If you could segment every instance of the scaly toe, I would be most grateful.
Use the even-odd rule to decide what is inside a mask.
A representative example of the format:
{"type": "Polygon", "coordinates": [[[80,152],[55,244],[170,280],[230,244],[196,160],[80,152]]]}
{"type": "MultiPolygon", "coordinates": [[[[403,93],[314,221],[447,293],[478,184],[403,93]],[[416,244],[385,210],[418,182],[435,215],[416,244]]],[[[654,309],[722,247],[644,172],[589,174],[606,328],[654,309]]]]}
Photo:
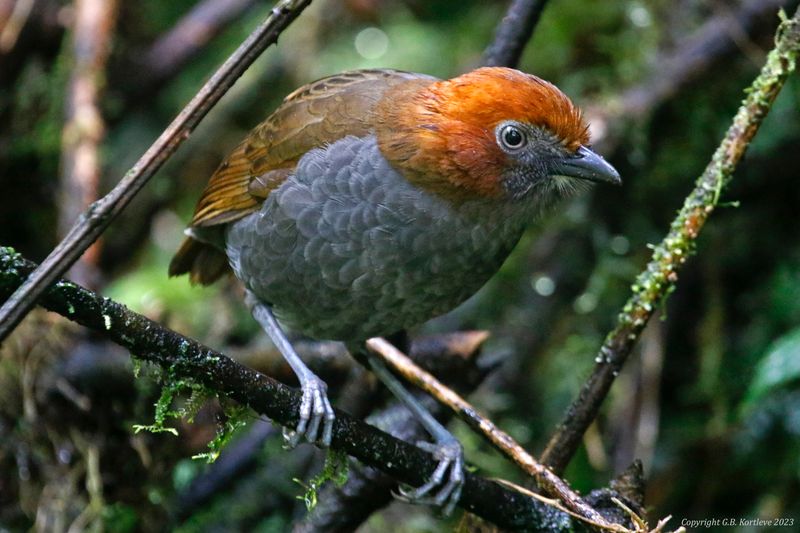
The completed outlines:
{"type": "Polygon", "coordinates": [[[332,436],[332,426],[335,415],[327,395],[327,385],[321,380],[316,377],[309,379],[302,385],[303,395],[300,412],[301,419],[297,431],[301,437],[311,443],[318,444],[325,447],[329,446],[332,436]]]}
{"type": "Polygon", "coordinates": [[[425,442],[417,443],[420,447],[432,453],[439,461],[438,465],[426,483],[417,488],[410,488],[400,487],[395,495],[400,500],[408,503],[441,506],[445,516],[451,514],[460,497],[464,481],[464,469],[463,450],[459,442],[454,440],[437,444],[425,442]]]}
{"type": "Polygon", "coordinates": [[[319,390],[315,389],[313,393],[313,401],[308,428],[305,434],[306,440],[311,443],[315,443],[318,437],[320,425],[324,415],[322,397],[319,390]]]}
{"type": "MultiPolygon", "coordinates": [[[[295,429],[284,428],[283,434],[284,438],[284,447],[290,449],[295,448],[302,438],[308,439],[309,435],[314,437],[319,425],[319,420],[312,419],[312,412],[314,412],[315,396],[320,392],[314,382],[307,382],[301,386],[302,393],[302,397],[299,410],[299,421],[295,429]]],[[[313,438],[308,440],[313,443],[313,438]]]]}
{"type": "Polygon", "coordinates": [[[320,443],[323,447],[330,447],[332,439],[333,426],[335,419],[335,414],[329,401],[326,396],[324,399],[325,407],[323,426],[322,437],[320,443]]]}
{"type": "Polygon", "coordinates": [[[307,431],[306,431],[304,436],[306,441],[313,443],[317,442],[317,438],[321,421],[321,417],[315,413],[310,419],[307,431]]]}

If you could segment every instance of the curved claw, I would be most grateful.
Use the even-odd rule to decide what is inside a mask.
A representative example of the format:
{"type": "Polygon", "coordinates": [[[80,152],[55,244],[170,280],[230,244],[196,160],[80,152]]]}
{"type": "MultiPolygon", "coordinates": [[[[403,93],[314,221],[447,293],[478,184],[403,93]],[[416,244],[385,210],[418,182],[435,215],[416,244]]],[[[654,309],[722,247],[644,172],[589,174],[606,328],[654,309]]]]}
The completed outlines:
{"type": "Polygon", "coordinates": [[[302,438],[312,443],[318,443],[326,448],[330,445],[335,414],[327,396],[327,385],[315,376],[302,380],[301,389],[303,393],[299,413],[300,419],[295,430],[284,429],[285,445],[289,448],[294,448],[302,438]],[[320,436],[320,426],[322,426],[322,431],[320,436]]]}
{"type": "Polygon", "coordinates": [[[409,503],[442,506],[444,516],[451,514],[460,497],[464,481],[464,464],[463,449],[460,443],[453,437],[438,443],[419,442],[418,446],[432,453],[439,461],[437,467],[426,483],[415,489],[408,489],[400,488],[395,496],[402,501],[409,503]],[[431,497],[427,497],[433,490],[439,488],[431,497]],[[447,478],[444,476],[449,472],[447,478]]]}

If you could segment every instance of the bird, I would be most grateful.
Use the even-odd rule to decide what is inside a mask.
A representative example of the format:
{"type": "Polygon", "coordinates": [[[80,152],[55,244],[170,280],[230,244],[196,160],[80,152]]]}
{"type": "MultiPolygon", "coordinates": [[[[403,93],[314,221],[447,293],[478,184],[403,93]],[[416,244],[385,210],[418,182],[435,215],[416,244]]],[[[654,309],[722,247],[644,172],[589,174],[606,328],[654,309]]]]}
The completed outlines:
{"type": "Polygon", "coordinates": [[[216,170],[199,199],[185,239],[169,265],[169,276],[188,274],[192,283],[210,284],[231,269],[244,286],[246,304],[298,377],[302,392],[299,423],[289,434],[289,446],[302,439],[330,446],[335,415],[328,398],[326,384],[301,361],[284,331],[288,329],[312,338],[343,341],[353,355],[359,353],[379,378],[418,417],[435,442],[425,444],[439,462],[432,477],[420,487],[403,493],[407,500],[452,508],[459,498],[464,476],[463,448],[363,343],[369,338],[403,332],[451,310],[472,295],[495,274],[526,230],[548,206],[596,182],[621,184],[619,172],[589,147],[589,131],[581,110],[555,85],[531,74],[505,67],[483,67],[449,79],[390,69],[355,70],[329,76],[298,88],[244,138],[216,170]]]}

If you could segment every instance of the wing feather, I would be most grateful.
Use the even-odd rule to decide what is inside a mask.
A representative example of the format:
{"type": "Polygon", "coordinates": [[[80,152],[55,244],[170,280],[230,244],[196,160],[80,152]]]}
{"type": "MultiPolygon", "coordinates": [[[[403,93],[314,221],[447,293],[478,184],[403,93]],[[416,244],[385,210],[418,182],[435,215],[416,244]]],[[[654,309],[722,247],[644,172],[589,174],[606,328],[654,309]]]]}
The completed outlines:
{"type": "Polygon", "coordinates": [[[423,75],[391,70],[361,70],[348,72],[318,80],[298,89],[286,97],[281,105],[233,151],[212,176],[198,203],[191,225],[201,227],[230,222],[258,209],[263,200],[290,175],[300,157],[311,149],[329,144],[347,135],[362,136],[372,132],[374,108],[385,90],[394,85],[411,80],[434,79],[423,75]],[[255,186],[252,183],[268,173],[273,174],[255,186]]]}
{"type": "Polygon", "coordinates": [[[223,252],[213,244],[196,239],[205,232],[199,230],[235,221],[259,209],[264,200],[290,176],[302,156],[311,149],[328,145],[348,135],[363,136],[373,132],[375,106],[387,89],[400,83],[434,81],[432,77],[400,71],[375,69],[352,71],[324,78],[301,87],[286,97],[281,105],[263,122],[256,127],[231,153],[211,177],[197,204],[190,228],[194,228],[170,263],[169,274],[173,276],[188,273],[193,283],[210,284],[226,271],[227,260],[223,252]]]}

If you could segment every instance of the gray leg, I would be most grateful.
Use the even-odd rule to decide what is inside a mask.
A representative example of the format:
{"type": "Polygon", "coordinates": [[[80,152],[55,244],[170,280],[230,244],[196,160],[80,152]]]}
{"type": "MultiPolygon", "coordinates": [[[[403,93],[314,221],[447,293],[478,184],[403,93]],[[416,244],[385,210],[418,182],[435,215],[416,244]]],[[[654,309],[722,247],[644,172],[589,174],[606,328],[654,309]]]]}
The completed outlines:
{"type": "Polygon", "coordinates": [[[319,434],[320,425],[322,425],[322,431],[319,443],[326,447],[330,445],[335,414],[327,397],[327,385],[308,368],[299,357],[282,330],[269,306],[259,301],[255,295],[248,291],[245,300],[253,316],[266,332],[297,376],[303,393],[300,409],[300,420],[296,429],[287,439],[288,446],[295,447],[303,435],[310,442],[316,442],[319,434]]]}
{"type": "Polygon", "coordinates": [[[392,393],[408,407],[434,439],[435,443],[422,442],[417,445],[431,452],[439,461],[437,468],[426,483],[414,490],[400,492],[400,499],[413,503],[434,504],[440,506],[444,505],[443,512],[449,516],[459,499],[464,481],[464,467],[463,448],[457,439],[435,419],[432,415],[403,385],[385,366],[382,359],[367,351],[367,357],[373,371],[392,393]],[[429,493],[438,488],[437,492],[428,498],[429,493]]]}

